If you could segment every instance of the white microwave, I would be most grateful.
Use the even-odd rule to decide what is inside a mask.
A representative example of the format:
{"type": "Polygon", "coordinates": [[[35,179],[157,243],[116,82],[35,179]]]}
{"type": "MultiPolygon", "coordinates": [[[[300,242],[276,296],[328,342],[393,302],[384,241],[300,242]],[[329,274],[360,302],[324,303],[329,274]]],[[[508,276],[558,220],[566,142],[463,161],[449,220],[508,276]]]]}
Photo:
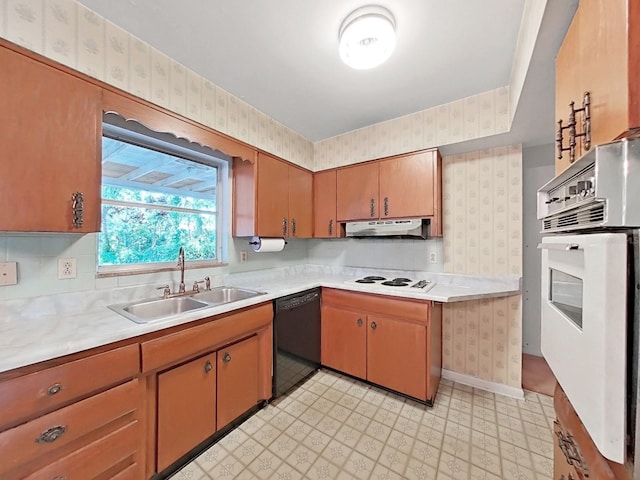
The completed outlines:
{"type": "Polygon", "coordinates": [[[627,288],[627,252],[629,237],[626,233],[594,233],[577,235],[556,235],[543,238],[540,245],[542,260],[541,343],[543,355],[600,452],[607,458],[618,463],[624,463],[626,458],[626,432],[627,288]]]}

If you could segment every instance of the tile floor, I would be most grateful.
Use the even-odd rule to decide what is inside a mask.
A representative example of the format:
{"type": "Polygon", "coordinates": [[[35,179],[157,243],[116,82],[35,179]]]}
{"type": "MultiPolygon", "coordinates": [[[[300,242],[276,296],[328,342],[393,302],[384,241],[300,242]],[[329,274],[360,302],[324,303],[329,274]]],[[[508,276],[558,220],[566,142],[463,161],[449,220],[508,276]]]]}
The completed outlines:
{"type": "Polygon", "coordinates": [[[431,408],[330,371],[322,370],[277,403],[260,411],[176,474],[176,479],[271,479],[286,480],[309,479],[492,479],[545,480],[552,478],[552,427],[554,415],[551,397],[526,391],[524,402],[446,381],[441,383],[434,407],[431,408]]]}

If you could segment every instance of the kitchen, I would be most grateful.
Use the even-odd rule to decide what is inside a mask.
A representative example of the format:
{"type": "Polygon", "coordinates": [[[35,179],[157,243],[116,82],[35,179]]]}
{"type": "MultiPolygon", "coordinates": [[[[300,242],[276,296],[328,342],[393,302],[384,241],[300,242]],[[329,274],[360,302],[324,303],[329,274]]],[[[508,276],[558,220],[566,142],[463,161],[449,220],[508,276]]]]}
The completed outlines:
{"type": "MultiPolygon", "coordinates": [[[[545,151],[523,148],[516,142],[470,152],[445,156],[443,169],[444,239],[402,242],[403,250],[389,249],[389,240],[370,240],[364,250],[358,240],[291,240],[281,253],[258,254],[251,251],[246,238],[229,238],[228,259],[240,258],[242,251],[248,251],[248,261],[217,269],[211,276],[276,268],[286,277],[286,267],[294,268],[302,264],[366,267],[490,276],[523,276],[522,228],[523,190],[529,187],[522,179],[528,175],[529,154],[536,157],[549,156],[549,165],[554,154],[552,148],[545,151]],[[491,205],[493,209],[487,219],[475,224],[476,204],[491,205]],[[506,210],[493,200],[496,194],[508,200],[506,210]],[[437,263],[429,263],[433,253],[437,263]]],[[[215,125],[216,129],[292,161],[311,170],[323,170],[359,160],[365,160],[509,132],[516,109],[518,89],[503,87],[419,113],[312,144],[219,88],[216,97],[230,113],[237,107],[236,123],[221,124],[219,117],[208,123],[215,125]],[[420,135],[402,136],[396,132],[411,131],[413,125],[421,125],[420,135]],[[476,111],[478,116],[466,118],[464,113],[476,111]],[[449,118],[461,123],[449,125],[449,118]],[[470,124],[470,129],[459,128],[470,124]]],[[[504,388],[503,393],[521,392],[521,367],[523,308],[519,295],[500,299],[474,301],[443,309],[443,364],[445,369],[462,375],[464,379],[481,379],[485,388],[504,388]]],[[[95,236],[18,235],[12,234],[0,238],[7,251],[17,252],[5,260],[19,262],[21,280],[17,286],[0,288],[0,299],[9,300],[68,292],[87,292],[86,285],[92,286],[91,290],[102,290],[128,286],[177,282],[176,275],[151,274],[128,277],[95,277],[95,236]],[[79,267],[76,280],[50,281],[52,265],[57,258],[78,257],[79,267]]],[[[2,37],[23,44],[31,42],[37,51],[41,32],[71,29],[54,14],[46,20],[50,26],[28,30],[32,22],[4,21],[2,37]]],[[[144,89],[143,85],[104,76],[106,82],[183,114],[194,110],[178,103],[168,104],[144,89]]],[[[110,62],[126,71],[129,59],[141,53],[133,48],[127,53],[109,50],[110,62]]],[[[89,73],[100,65],[99,57],[87,57],[84,64],[77,58],[70,65],[89,73]]],[[[84,7],[72,2],[58,4],[71,8],[79,22],[95,25],[96,18],[79,14],[84,7]]],[[[127,45],[129,34],[99,19],[96,23],[127,45]]],[[[63,53],[50,49],[41,53],[68,64],[63,53]]],[[[532,3],[527,5],[533,24],[542,14],[532,3]]],[[[524,73],[514,70],[513,85],[524,84],[524,73]]],[[[190,282],[205,275],[187,270],[190,282]]],[[[163,57],[163,64],[174,67],[178,64],[163,57]]],[[[204,116],[205,109],[197,106],[195,111],[204,116]]],[[[525,273],[523,290],[527,292],[527,277],[525,273]]],[[[549,166],[547,179],[553,175],[553,168],[549,166]]],[[[6,1],[3,12],[11,11],[6,1]]],[[[72,31],[67,30],[67,38],[73,38],[72,31]]],[[[162,57],[156,50],[151,55],[162,57]]]]}

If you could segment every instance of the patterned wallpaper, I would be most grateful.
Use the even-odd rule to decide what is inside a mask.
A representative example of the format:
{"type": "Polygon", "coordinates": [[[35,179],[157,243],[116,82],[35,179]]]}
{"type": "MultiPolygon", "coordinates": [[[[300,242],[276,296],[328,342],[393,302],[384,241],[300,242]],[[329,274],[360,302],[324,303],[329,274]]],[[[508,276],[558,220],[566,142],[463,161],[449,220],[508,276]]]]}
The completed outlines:
{"type": "MultiPolygon", "coordinates": [[[[444,271],[449,273],[488,275],[522,275],[522,146],[510,146],[443,158],[444,271]]],[[[443,364],[446,369],[518,388],[521,388],[522,323],[522,296],[512,297],[467,302],[445,306],[443,314],[443,364]]]]}
{"type": "Polygon", "coordinates": [[[307,168],[313,170],[313,145],[307,139],[217,86],[73,0],[0,0],[0,36],[86,74],[197,121],[210,127],[307,168]]]}
{"type": "Polygon", "coordinates": [[[509,131],[511,123],[509,100],[509,87],[503,87],[377,124],[314,143],[314,162],[316,171],[342,166],[382,157],[476,139],[509,131]]]}

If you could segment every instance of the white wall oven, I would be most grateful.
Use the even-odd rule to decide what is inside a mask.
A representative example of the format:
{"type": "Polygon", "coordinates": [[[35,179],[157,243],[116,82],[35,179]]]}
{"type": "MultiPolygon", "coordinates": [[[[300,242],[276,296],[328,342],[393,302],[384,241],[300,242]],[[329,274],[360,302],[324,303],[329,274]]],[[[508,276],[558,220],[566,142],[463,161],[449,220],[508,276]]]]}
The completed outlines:
{"type": "Polygon", "coordinates": [[[557,379],[600,452],[607,458],[618,463],[624,463],[635,456],[637,388],[638,376],[638,228],[640,224],[640,139],[620,141],[596,147],[538,191],[538,217],[542,220],[544,236],[540,245],[542,266],[541,333],[542,352],[557,379]]]}

